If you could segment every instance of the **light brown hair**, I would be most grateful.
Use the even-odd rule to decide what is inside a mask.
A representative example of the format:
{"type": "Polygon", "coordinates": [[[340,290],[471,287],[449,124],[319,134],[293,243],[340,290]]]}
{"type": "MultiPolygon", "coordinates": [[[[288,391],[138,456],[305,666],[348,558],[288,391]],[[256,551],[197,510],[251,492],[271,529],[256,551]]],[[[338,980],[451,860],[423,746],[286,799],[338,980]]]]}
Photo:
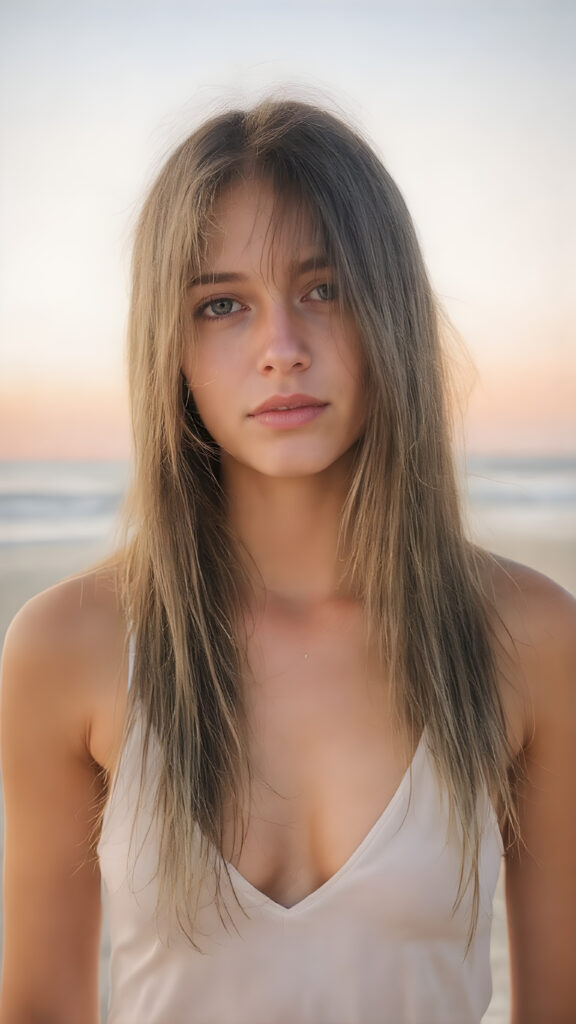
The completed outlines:
{"type": "Polygon", "coordinates": [[[246,723],[240,681],[245,665],[239,612],[246,583],[227,522],[216,447],[199,418],[181,375],[185,331],[184,308],[189,282],[202,271],[216,201],[233,183],[246,179],[270,183],[281,209],[306,210],[336,271],[339,295],[358,326],[366,361],[367,426],[356,447],[353,476],[342,519],[342,549],[350,553],[347,567],[393,687],[399,723],[415,741],[424,728],[462,840],[462,866],[459,899],[470,880],[475,890],[470,935],[478,912],[479,801],[486,791],[514,822],[514,807],[508,773],[510,755],[498,685],[489,605],[482,582],[486,557],[465,538],[452,458],[445,364],[439,337],[439,317],[409,213],[399,191],[375,153],[358,132],[328,112],[301,102],[267,101],[250,110],[225,112],[204,124],[169,157],[144,205],[135,237],[129,351],[135,453],[135,484],[127,506],[129,542],[124,563],[127,612],[136,648],[129,729],[138,711],[145,725],[144,759],[151,742],[159,752],[155,805],[159,831],[160,900],[171,902],[185,931],[194,942],[194,892],[222,846],[224,809],[233,807],[241,834],[250,779],[245,740],[246,723]]]}

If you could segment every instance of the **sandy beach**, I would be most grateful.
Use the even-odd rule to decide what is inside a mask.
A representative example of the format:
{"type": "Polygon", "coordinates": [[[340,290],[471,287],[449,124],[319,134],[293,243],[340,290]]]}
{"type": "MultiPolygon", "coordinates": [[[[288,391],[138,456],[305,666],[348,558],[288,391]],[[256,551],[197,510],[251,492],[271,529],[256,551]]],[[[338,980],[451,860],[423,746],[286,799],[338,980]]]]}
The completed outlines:
{"type": "MultiPolygon", "coordinates": [[[[59,580],[99,560],[106,552],[106,544],[102,542],[66,543],[5,545],[0,548],[0,639],[3,639],[6,628],[12,616],[29,597],[59,580]]],[[[552,577],[576,594],[576,524],[573,537],[567,535],[546,537],[531,535],[525,531],[506,530],[498,532],[488,520],[475,527],[478,538],[495,552],[527,564],[552,577]]],[[[495,902],[492,941],[493,1000],[484,1020],[490,1024],[507,1024],[509,1009],[507,944],[503,886],[501,877],[495,902]]],[[[101,990],[104,1021],[107,995],[107,964],[108,944],[105,930],[102,943],[101,968],[101,990]]]]}

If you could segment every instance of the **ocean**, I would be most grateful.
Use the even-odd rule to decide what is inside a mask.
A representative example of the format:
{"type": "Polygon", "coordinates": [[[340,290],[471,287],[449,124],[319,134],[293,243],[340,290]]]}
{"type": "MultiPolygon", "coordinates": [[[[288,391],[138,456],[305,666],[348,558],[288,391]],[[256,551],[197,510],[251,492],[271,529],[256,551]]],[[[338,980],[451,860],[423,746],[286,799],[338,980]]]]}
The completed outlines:
{"type": "Polygon", "coordinates": [[[10,545],[84,542],[93,541],[112,542],[114,523],[128,484],[130,468],[128,462],[96,461],[0,461],[0,546],[10,545]]]}
{"type": "MultiPolygon", "coordinates": [[[[36,462],[0,462],[0,546],[90,542],[113,543],[115,519],[128,483],[130,468],[127,462],[52,461],[36,462]]],[[[527,534],[542,539],[549,537],[576,542],[576,457],[536,458],[484,457],[473,456],[467,459],[463,475],[463,485],[471,528],[475,534],[527,534]]]]}
{"type": "Polygon", "coordinates": [[[467,500],[469,519],[474,530],[482,535],[493,533],[530,536],[537,540],[550,538],[576,542],[576,457],[475,457],[468,457],[464,474],[464,490],[467,500]]]}

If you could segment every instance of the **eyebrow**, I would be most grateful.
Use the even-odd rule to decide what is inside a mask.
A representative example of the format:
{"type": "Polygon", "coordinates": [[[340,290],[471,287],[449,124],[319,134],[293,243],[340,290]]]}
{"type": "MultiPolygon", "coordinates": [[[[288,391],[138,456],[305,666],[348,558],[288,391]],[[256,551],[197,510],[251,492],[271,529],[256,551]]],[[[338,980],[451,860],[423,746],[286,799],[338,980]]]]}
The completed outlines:
{"type": "MultiPolygon", "coordinates": [[[[201,274],[195,277],[190,283],[189,287],[218,284],[232,282],[241,282],[247,280],[246,275],[231,271],[217,272],[219,273],[210,272],[201,274]]],[[[290,268],[292,274],[296,277],[306,273],[312,270],[323,270],[332,266],[326,255],[319,255],[310,257],[302,261],[295,260],[291,263],[290,268]]]]}
{"type": "Polygon", "coordinates": [[[246,276],[235,272],[225,272],[215,273],[206,273],[196,276],[190,283],[190,287],[201,285],[218,284],[228,282],[242,281],[246,280],[246,276]]]}

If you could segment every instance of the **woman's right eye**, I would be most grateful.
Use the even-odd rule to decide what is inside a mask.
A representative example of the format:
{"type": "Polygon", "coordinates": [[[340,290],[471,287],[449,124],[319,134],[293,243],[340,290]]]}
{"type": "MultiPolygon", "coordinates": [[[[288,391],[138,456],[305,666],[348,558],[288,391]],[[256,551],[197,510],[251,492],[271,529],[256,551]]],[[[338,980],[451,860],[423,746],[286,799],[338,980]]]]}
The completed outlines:
{"type": "Polygon", "coordinates": [[[237,312],[242,308],[242,304],[236,300],[225,297],[210,299],[205,302],[197,309],[196,316],[208,319],[217,319],[225,317],[233,313],[237,312]]]}

